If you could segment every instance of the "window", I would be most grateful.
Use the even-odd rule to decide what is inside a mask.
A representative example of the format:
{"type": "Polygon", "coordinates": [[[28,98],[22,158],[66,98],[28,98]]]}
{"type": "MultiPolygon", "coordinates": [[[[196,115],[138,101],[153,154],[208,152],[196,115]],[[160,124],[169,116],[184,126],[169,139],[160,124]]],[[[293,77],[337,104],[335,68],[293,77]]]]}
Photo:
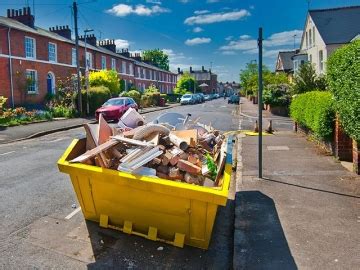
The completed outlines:
{"type": "Polygon", "coordinates": [[[310,28],[309,33],[309,46],[312,47],[312,33],[310,28]]]}
{"type": "Polygon", "coordinates": [[[134,73],[133,66],[130,62],[129,67],[130,72],[128,72],[132,75],[134,75],[134,73]]]}
{"type": "Polygon", "coordinates": [[[36,58],[35,45],[35,38],[25,37],[25,57],[28,58],[36,58]]]}
{"type": "Polygon", "coordinates": [[[27,88],[27,92],[30,93],[36,93],[37,91],[37,71],[35,70],[26,70],[27,88]]]}
{"type": "Polygon", "coordinates": [[[111,66],[112,70],[116,70],[116,61],[113,57],[111,60],[111,66]]]}
{"type": "Polygon", "coordinates": [[[71,51],[72,55],[71,57],[72,61],[72,65],[75,66],[77,65],[76,58],[77,60],[76,55],[76,49],[74,48],[72,48],[72,53],[71,51]]]}
{"type": "Polygon", "coordinates": [[[305,35],[306,41],[306,48],[310,47],[308,45],[308,34],[306,31],[305,35]]]}
{"type": "Polygon", "coordinates": [[[140,77],[140,67],[137,67],[137,77],[140,77]]]}
{"type": "Polygon", "coordinates": [[[312,55],[310,53],[309,58],[310,63],[312,63],[312,55]]]}
{"type": "Polygon", "coordinates": [[[93,66],[93,58],[91,53],[90,52],[86,52],[86,61],[87,67],[92,68],[93,66]]]}
{"type": "Polygon", "coordinates": [[[315,27],[313,27],[313,42],[315,46],[315,27]]]}
{"type": "Polygon", "coordinates": [[[56,44],[52,43],[49,43],[48,46],[48,60],[51,62],[56,62],[57,60],[57,51],[56,44]]]}
{"type": "Polygon", "coordinates": [[[106,56],[102,56],[101,59],[101,67],[102,69],[106,69],[106,56]]]}
{"type": "Polygon", "coordinates": [[[124,73],[125,75],[126,71],[126,62],[123,61],[122,64],[122,68],[121,73],[124,73]]]}
{"type": "Polygon", "coordinates": [[[320,72],[322,72],[324,68],[323,53],[323,52],[321,49],[319,52],[319,64],[320,72]]]}

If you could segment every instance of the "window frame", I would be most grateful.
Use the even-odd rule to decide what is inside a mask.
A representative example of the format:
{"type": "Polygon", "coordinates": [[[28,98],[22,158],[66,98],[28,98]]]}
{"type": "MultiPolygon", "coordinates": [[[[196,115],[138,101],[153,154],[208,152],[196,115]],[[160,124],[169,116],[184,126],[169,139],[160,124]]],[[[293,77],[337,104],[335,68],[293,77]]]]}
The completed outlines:
{"type": "Polygon", "coordinates": [[[323,50],[319,50],[319,69],[321,73],[324,71],[324,59],[323,50]]]}
{"type": "Polygon", "coordinates": [[[53,42],[48,42],[48,60],[49,62],[53,62],[56,63],[57,61],[57,44],[53,42]],[[51,60],[50,57],[50,45],[54,45],[54,60],[51,60]]]}
{"type": "Polygon", "coordinates": [[[36,59],[36,39],[32,37],[26,36],[25,37],[24,44],[25,54],[25,58],[30,59],[36,59]],[[27,53],[27,45],[26,47],[27,42],[25,41],[28,39],[33,41],[32,46],[33,46],[32,51],[32,56],[28,56],[27,53]]]}
{"type": "Polygon", "coordinates": [[[26,78],[27,80],[28,78],[28,73],[30,72],[34,72],[34,77],[35,77],[34,81],[34,85],[27,85],[27,94],[38,94],[38,74],[37,70],[33,69],[27,69],[25,70],[26,78]],[[29,88],[32,87],[35,89],[33,91],[29,91],[29,88]]]}
{"type": "Polygon", "coordinates": [[[86,54],[85,61],[86,59],[85,65],[85,69],[87,66],[87,62],[89,57],[89,66],[88,64],[89,69],[91,68],[92,70],[93,66],[93,56],[91,52],[87,51],[86,54]]]}
{"type": "Polygon", "coordinates": [[[116,70],[116,59],[115,58],[111,58],[111,68],[112,70],[116,70]]]}
{"type": "Polygon", "coordinates": [[[101,58],[101,68],[102,70],[106,70],[107,69],[106,66],[107,66],[106,63],[107,65],[106,60],[106,56],[102,55],[101,58]]]}
{"type": "Polygon", "coordinates": [[[77,48],[71,48],[71,64],[72,66],[76,66],[77,64],[76,49],[77,48]]]}

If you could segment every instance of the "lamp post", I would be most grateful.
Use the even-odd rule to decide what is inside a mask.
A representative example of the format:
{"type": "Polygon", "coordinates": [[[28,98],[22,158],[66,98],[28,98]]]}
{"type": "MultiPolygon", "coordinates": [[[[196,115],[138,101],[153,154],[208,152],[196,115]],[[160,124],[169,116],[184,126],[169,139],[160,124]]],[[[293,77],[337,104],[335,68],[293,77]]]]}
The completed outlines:
{"type": "Polygon", "coordinates": [[[90,112],[89,111],[89,65],[87,59],[87,42],[86,44],[87,33],[94,31],[93,29],[85,29],[84,32],[84,40],[85,46],[84,44],[85,52],[85,79],[86,97],[86,112],[88,116],[90,112]]]}

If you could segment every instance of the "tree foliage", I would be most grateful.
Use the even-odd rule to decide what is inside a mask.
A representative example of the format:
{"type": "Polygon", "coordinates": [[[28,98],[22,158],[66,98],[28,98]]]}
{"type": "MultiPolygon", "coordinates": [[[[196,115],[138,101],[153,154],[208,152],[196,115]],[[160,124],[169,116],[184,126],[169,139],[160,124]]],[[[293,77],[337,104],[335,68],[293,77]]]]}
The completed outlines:
{"type": "Polygon", "coordinates": [[[143,52],[143,59],[149,61],[150,61],[156,65],[160,68],[168,71],[169,69],[169,60],[168,55],[163,52],[162,50],[158,49],[153,49],[151,50],[147,50],[143,52]]]}
{"type": "Polygon", "coordinates": [[[112,96],[118,96],[120,92],[120,80],[116,71],[112,70],[103,70],[99,71],[96,71],[90,72],[89,77],[89,83],[91,87],[99,86],[103,86],[107,87],[110,91],[112,96]]]}
{"type": "Polygon", "coordinates": [[[338,49],[329,57],[327,64],[327,80],[329,88],[334,95],[336,107],[342,126],[347,134],[360,143],[360,40],[353,42],[338,49]]]}
{"type": "MultiPolygon", "coordinates": [[[[258,64],[254,63],[247,63],[246,68],[240,72],[240,85],[241,83],[243,89],[249,94],[253,94],[257,95],[258,89],[258,64]]],[[[270,85],[286,84],[288,81],[286,74],[282,73],[278,73],[278,74],[271,72],[268,67],[264,65],[263,68],[263,85],[265,89],[270,85]]]]}
{"type": "Polygon", "coordinates": [[[177,85],[173,92],[176,94],[180,94],[182,95],[188,92],[194,93],[194,86],[196,90],[196,92],[200,92],[201,90],[198,85],[195,79],[188,73],[184,73],[181,77],[177,82],[177,85]]]}
{"type": "Polygon", "coordinates": [[[323,76],[317,76],[316,72],[313,66],[310,62],[305,62],[307,63],[302,64],[297,72],[294,77],[293,94],[299,94],[311,91],[318,90],[322,91],[326,90],[326,84],[325,80],[323,76]]]}

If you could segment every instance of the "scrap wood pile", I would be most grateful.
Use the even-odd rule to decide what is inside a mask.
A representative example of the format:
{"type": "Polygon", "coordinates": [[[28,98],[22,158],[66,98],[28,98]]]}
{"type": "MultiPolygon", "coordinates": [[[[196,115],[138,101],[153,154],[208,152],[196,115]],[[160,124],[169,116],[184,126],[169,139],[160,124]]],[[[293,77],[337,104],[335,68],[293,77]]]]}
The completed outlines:
{"type": "Polygon", "coordinates": [[[226,149],[225,136],[210,126],[200,123],[199,119],[191,120],[191,115],[184,116],[177,113],[166,113],[161,115],[154,121],[146,124],[144,118],[133,109],[129,109],[121,118],[116,127],[111,127],[100,114],[99,124],[85,124],[86,136],[86,152],[71,161],[82,163],[139,175],[143,175],[203,186],[213,187],[220,186],[219,182],[225,167],[226,149]]]}

